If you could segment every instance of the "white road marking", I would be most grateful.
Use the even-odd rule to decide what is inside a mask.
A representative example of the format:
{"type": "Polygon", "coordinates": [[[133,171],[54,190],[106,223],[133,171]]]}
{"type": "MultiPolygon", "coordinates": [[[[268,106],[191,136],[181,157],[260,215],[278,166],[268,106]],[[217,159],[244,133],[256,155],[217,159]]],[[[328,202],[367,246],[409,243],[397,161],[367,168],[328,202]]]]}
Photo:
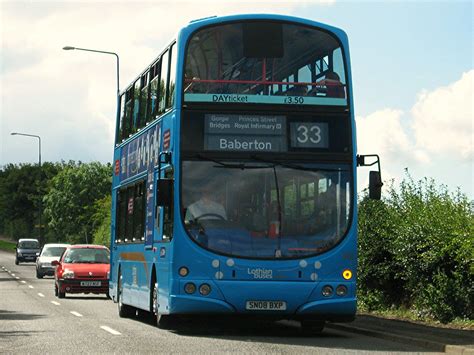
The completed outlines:
{"type": "Polygon", "coordinates": [[[33,287],[35,286],[29,285],[27,286],[31,289],[35,288],[33,287]]]}
{"type": "Polygon", "coordinates": [[[18,280],[21,278],[19,277],[14,277],[18,280]]]}
{"type": "Polygon", "coordinates": [[[11,273],[11,276],[15,276],[15,274],[13,273],[11,273]]]}
{"type": "Polygon", "coordinates": [[[44,298],[46,296],[44,294],[40,293],[38,293],[38,297],[39,296],[44,298]]]}
{"type": "Polygon", "coordinates": [[[83,317],[83,315],[75,311],[70,311],[70,313],[78,317],[83,317]]]}
{"type": "Polygon", "coordinates": [[[20,282],[26,284],[26,281],[23,280],[20,282]]]}
{"type": "Polygon", "coordinates": [[[60,303],[55,301],[51,301],[51,303],[57,306],[61,305],[60,304],[60,303]]]}
{"type": "Polygon", "coordinates": [[[121,333],[107,326],[100,326],[100,328],[114,335],[121,335],[121,333]]]}

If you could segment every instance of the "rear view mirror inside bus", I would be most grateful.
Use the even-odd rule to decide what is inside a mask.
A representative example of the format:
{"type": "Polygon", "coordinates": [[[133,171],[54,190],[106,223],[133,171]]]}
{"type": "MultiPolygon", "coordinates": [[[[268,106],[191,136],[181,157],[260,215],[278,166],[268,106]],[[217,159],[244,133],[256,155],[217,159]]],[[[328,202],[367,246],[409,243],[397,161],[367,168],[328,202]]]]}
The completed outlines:
{"type": "Polygon", "coordinates": [[[172,202],[173,179],[167,179],[163,178],[158,181],[157,201],[157,205],[160,206],[170,206],[172,202]]]}
{"type": "Polygon", "coordinates": [[[383,185],[382,181],[381,180],[381,175],[379,171],[370,171],[369,174],[369,197],[370,199],[379,200],[381,199],[381,189],[383,185]]]}

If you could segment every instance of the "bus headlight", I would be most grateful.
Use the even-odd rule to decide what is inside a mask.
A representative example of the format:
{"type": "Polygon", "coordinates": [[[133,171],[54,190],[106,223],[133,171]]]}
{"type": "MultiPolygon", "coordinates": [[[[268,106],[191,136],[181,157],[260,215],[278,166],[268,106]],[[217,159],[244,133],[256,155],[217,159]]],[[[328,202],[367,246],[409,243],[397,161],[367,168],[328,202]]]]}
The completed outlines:
{"type": "Polygon", "coordinates": [[[336,294],[339,296],[346,296],[348,292],[348,290],[346,286],[344,285],[338,285],[336,289],[336,294]]]}
{"type": "Polygon", "coordinates": [[[199,291],[201,295],[205,296],[209,295],[210,291],[211,293],[211,289],[210,285],[206,284],[202,284],[199,288],[199,291]]]}
{"type": "Polygon", "coordinates": [[[186,277],[189,273],[189,272],[188,268],[183,266],[183,268],[182,266],[179,270],[179,275],[183,277],[186,277]]]}
{"type": "Polygon", "coordinates": [[[327,285],[322,288],[322,294],[324,297],[328,297],[332,296],[333,292],[333,288],[329,285],[327,285]]]}
{"type": "Polygon", "coordinates": [[[196,285],[193,283],[186,283],[184,289],[187,294],[193,294],[196,290],[196,285]]]}

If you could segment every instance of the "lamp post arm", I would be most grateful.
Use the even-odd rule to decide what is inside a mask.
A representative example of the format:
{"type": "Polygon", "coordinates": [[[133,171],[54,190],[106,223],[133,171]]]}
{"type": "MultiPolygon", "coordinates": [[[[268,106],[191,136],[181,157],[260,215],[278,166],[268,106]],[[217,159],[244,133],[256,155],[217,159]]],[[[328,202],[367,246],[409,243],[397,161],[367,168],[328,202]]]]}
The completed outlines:
{"type": "Polygon", "coordinates": [[[91,52],[107,54],[113,55],[116,57],[117,67],[116,65],[117,77],[117,98],[119,95],[120,88],[119,79],[119,57],[117,53],[113,52],[97,50],[89,49],[84,48],[74,47],[75,50],[79,50],[91,52]]]}

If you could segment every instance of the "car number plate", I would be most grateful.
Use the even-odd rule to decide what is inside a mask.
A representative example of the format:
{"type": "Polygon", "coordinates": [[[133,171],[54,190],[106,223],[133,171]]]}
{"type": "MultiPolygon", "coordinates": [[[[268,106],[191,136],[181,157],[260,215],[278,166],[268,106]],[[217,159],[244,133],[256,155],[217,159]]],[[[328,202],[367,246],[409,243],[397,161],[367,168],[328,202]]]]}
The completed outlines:
{"type": "Polygon", "coordinates": [[[83,286],[101,286],[101,281],[81,281],[80,285],[83,286]]]}
{"type": "Polygon", "coordinates": [[[261,301],[254,300],[250,301],[246,301],[246,310],[286,310],[286,302],[282,301],[261,301]]]}

